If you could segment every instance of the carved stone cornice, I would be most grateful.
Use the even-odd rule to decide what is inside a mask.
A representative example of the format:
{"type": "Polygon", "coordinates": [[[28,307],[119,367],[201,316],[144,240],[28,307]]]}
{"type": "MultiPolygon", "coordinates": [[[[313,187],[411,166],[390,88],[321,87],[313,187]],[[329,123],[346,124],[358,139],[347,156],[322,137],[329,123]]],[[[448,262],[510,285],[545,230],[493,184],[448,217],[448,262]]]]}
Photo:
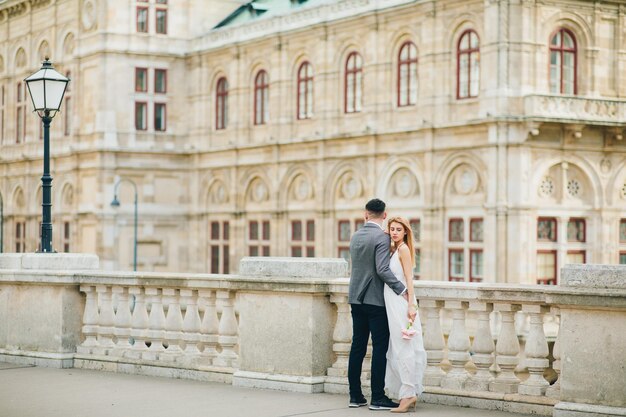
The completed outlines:
{"type": "Polygon", "coordinates": [[[23,1],[19,2],[12,2],[12,4],[8,4],[6,8],[4,8],[4,10],[8,18],[12,18],[26,13],[28,8],[28,1],[23,1]]]}

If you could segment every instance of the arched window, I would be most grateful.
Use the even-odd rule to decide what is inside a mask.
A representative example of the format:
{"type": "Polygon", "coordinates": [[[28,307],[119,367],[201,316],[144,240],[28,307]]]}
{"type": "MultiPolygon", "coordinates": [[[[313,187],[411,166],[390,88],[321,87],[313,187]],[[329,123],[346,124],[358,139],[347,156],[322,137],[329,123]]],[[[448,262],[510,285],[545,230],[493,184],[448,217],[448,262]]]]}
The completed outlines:
{"type": "Polygon", "coordinates": [[[577,87],[576,83],[577,73],[577,49],[575,37],[568,29],[560,28],[552,37],[550,43],[550,92],[558,94],[577,94],[577,87]]]}
{"type": "Polygon", "coordinates": [[[460,37],[457,50],[457,98],[460,99],[473,97],[477,97],[479,90],[480,68],[480,57],[479,38],[474,30],[466,30],[460,37]]]}
{"type": "Polygon", "coordinates": [[[345,107],[344,111],[347,113],[360,112],[362,108],[362,57],[356,52],[351,52],[346,60],[345,79],[345,107]]]}
{"type": "Polygon", "coordinates": [[[228,83],[226,77],[222,77],[217,81],[216,94],[216,129],[225,129],[227,125],[228,121],[228,83]]]}
{"type": "Polygon", "coordinates": [[[416,104],[417,98],[417,49],[414,43],[409,41],[404,43],[399,50],[397,82],[398,92],[398,107],[413,105],[416,104]]]}
{"type": "Polygon", "coordinates": [[[308,62],[303,62],[298,70],[297,91],[297,119],[308,119],[312,117],[313,113],[313,70],[311,64],[308,62]]]}
{"type": "Polygon", "coordinates": [[[254,111],[254,125],[261,125],[267,123],[269,114],[269,78],[267,72],[264,70],[260,70],[255,78],[254,111]]]}

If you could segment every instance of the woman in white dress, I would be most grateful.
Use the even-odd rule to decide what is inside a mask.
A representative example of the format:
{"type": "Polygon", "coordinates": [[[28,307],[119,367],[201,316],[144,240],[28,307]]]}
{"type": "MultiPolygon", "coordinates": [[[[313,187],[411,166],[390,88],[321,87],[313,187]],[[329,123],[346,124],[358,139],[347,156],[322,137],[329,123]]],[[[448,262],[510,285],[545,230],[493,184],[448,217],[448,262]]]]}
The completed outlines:
{"type": "Polygon", "coordinates": [[[408,293],[408,301],[403,297],[399,297],[387,286],[383,287],[390,334],[385,381],[385,385],[389,396],[400,400],[400,407],[390,410],[394,412],[406,412],[411,408],[415,409],[417,401],[417,396],[423,392],[423,379],[426,366],[426,354],[423,343],[420,318],[416,311],[417,304],[414,293],[413,284],[413,269],[415,265],[415,254],[413,242],[413,236],[409,221],[401,217],[394,217],[388,220],[388,231],[392,241],[392,252],[389,266],[395,277],[406,285],[408,293]]]}

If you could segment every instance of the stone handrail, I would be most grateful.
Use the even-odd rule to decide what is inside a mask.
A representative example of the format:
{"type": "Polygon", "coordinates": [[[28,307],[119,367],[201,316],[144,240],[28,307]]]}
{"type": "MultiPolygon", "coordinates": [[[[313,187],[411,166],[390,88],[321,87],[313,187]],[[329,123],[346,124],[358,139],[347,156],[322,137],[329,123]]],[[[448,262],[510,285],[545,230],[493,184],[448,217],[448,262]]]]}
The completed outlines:
{"type": "Polygon", "coordinates": [[[604,99],[588,97],[553,95],[529,95],[524,98],[525,116],[544,121],[563,121],[578,124],[586,123],[608,125],[622,126],[626,121],[626,100],[614,99],[604,99]]]}
{"type": "MultiPolygon", "coordinates": [[[[352,328],[347,294],[349,279],[345,277],[347,266],[342,260],[271,258],[244,258],[238,275],[107,272],[92,270],[61,270],[41,262],[41,255],[23,255],[22,266],[4,262],[0,255],[0,313],[7,316],[0,319],[0,359],[65,366],[217,381],[238,385],[310,392],[347,393],[347,368],[352,328]],[[27,335],[17,329],[37,329],[38,319],[50,324],[27,335]],[[20,323],[13,329],[1,324],[20,323]],[[62,308],[64,315],[54,316],[62,308]]],[[[611,279],[588,285],[585,269],[564,269],[563,286],[536,286],[416,281],[415,285],[427,354],[424,400],[431,402],[549,415],[575,416],[581,390],[588,389],[586,380],[577,381],[576,367],[586,360],[580,353],[591,349],[582,342],[571,343],[579,323],[596,316],[607,319],[600,325],[616,327],[626,313],[626,290],[609,269],[611,279]],[[564,337],[561,324],[563,316],[569,326],[564,337]],[[566,358],[570,367],[563,370],[561,357],[566,358]]],[[[593,370],[603,371],[603,378],[615,368],[615,383],[604,388],[617,398],[624,388],[618,381],[623,372],[609,363],[606,367],[595,363],[593,370]]],[[[604,398],[602,405],[622,410],[622,402],[604,398]]],[[[604,356],[617,363],[626,353],[619,351],[604,356]]],[[[623,331],[611,339],[618,347],[625,337],[623,331]]],[[[367,384],[369,365],[365,364],[363,377],[367,384]]],[[[590,364],[584,362],[583,371],[588,373],[590,364]]],[[[595,397],[580,402],[593,403],[595,397]]],[[[626,275],[626,268],[616,272],[626,275]]]]}

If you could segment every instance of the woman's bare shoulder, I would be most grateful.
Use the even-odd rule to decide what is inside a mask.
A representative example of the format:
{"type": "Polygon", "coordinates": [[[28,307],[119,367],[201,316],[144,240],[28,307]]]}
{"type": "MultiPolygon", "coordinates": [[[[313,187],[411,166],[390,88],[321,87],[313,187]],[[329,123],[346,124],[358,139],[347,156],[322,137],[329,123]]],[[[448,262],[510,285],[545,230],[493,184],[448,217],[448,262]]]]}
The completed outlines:
{"type": "Polygon", "coordinates": [[[402,244],[398,249],[400,257],[401,256],[403,256],[410,255],[410,251],[408,246],[406,244],[402,244]]]}

